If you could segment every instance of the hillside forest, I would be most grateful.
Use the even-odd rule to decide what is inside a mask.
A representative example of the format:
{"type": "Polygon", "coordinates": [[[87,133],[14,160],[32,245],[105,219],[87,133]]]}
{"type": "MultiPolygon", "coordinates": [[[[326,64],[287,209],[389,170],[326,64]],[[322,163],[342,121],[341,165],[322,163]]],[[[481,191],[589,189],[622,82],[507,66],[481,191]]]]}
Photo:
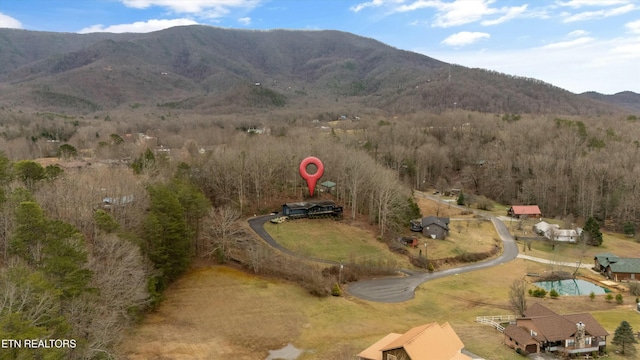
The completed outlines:
{"type": "MultiPolygon", "coordinates": [[[[386,241],[407,230],[409,220],[420,215],[412,199],[412,190],[462,188],[468,206],[490,209],[494,201],[504,204],[538,204],[546,217],[560,218],[582,226],[587,217],[593,217],[609,230],[621,230],[625,223],[637,224],[640,213],[640,181],[638,159],[640,134],[635,117],[575,117],[480,113],[461,110],[391,116],[371,109],[349,114],[348,110],[304,112],[291,109],[230,115],[214,115],[147,109],[93,116],[30,112],[3,107],[0,111],[1,137],[0,178],[2,189],[0,200],[0,337],[77,339],[77,347],[47,351],[48,358],[108,358],[127,327],[162,299],[162,292],[196,261],[235,262],[253,272],[273,275],[301,283],[314,295],[327,296],[332,286],[331,269],[303,265],[277,254],[257,241],[246,225],[246,218],[275,211],[284,203],[308,198],[306,186],[297,171],[302,158],[312,155],[321,158],[326,168],[322,179],[338,183],[333,194],[318,192],[316,197],[335,200],[345,206],[345,221],[365,221],[376,228],[380,240],[386,241]]],[[[357,279],[356,270],[344,279],[357,279]]]]}
{"type": "MultiPolygon", "coordinates": [[[[314,155],[324,162],[323,180],[338,184],[329,192],[318,185],[314,199],[334,200],[344,207],[344,222],[372,230],[379,241],[388,243],[409,230],[409,221],[422,215],[414,200],[412,190],[445,192],[461,188],[467,206],[488,210],[498,204],[539,204],[544,216],[582,227],[591,218],[608,231],[634,230],[640,219],[640,125],[637,120],[638,93],[577,95],[537,80],[448,64],[414,53],[395,49],[377,41],[335,31],[246,31],[189,25],[146,34],[67,34],[0,29],[0,170],[0,339],[74,339],[73,346],[33,349],[11,348],[7,357],[22,359],[108,359],[117,357],[116,348],[128,329],[163,300],[163,293],[190,268],[214,263],[229,264],[249,272],[295,282],[315,296],[330,296],[339,270],[335,266],[312,264],[269,248],[248,226],[247,219],[281,210],[283,203],[307,200],[310,194],[298,171],[301,160],[314,155]]],[[[340,282],[391,271],[395,264],[346,264],[340,282]]]]}

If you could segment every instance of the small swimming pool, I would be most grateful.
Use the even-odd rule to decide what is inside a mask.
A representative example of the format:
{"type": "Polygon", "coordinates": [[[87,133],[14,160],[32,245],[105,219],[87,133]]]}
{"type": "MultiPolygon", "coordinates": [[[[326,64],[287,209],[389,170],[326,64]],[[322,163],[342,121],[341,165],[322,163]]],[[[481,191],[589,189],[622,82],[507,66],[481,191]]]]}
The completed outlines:
{"type": "Polygon", "coordinates": [[[567,279],[569,280],[547,281],[535,282],[536,285],[548,291],[554,289],[561,295],[573,296],[578,295],[588,295],[592,292],[596,295],[602,295],[611,292],[607,289],[587,281],[578,279],[567,279]]]}

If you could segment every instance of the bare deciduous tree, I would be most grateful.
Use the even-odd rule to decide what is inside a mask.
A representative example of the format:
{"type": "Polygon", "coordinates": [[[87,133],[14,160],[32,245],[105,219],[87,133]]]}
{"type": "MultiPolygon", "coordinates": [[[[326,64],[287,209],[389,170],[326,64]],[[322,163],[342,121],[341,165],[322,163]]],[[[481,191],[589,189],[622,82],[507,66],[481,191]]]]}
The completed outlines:
{"type": "Polygon", "coordinates": [[[215,254],[216,252],[220,254],[222,261],[226,260],[235,244],[239,241],[245,240],[240,236],[243,232],[237,221],[240,217],[239,211],[229,206],[225,206],[217,208],[213,208],[210,213],[206,222],[207,226],[205,230],[205,234],[207,241],[200,255],[209,257],[215,254]]]}
{"type": "Polygon", "coordinates": [[[527,308],[527,301],[526,297],[527,293],[527,282],[523,279],[517,279],[510,285],[509,292],[509,300],[516,313],[520,316],[524,316],[524,314],[527,308]]]}

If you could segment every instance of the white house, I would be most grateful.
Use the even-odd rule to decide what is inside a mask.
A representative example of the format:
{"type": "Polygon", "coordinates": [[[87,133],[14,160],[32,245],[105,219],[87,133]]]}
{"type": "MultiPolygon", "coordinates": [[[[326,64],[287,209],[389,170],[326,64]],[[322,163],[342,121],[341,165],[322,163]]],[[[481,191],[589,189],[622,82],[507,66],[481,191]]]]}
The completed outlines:
{"type": "Polygon", "coordinates": [[[540,221],[540,222],[534,225],[533,229],[536,234],[543,236],[549,240],[574,243],[578,241],[579,237],[583,230],[579,228],[575,229],[560,229],[560,226],[556,224],[550,224],[544,221],[540,221]]]}

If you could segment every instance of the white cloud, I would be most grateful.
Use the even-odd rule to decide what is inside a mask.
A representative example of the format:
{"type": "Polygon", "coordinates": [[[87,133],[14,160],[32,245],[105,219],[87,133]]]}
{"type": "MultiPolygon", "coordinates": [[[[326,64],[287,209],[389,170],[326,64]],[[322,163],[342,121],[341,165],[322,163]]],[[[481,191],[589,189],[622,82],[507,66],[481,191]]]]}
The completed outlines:
{"type": "Polygon", "coordinates": [[[568,1],[558,1],[557,4],[561,6],[576,8],[587,6],[601,7],[619,5],[624,4],[628,4],[631,2],[628,0],[572,0],[568,1]]]}
{"type": "Polygon", "coordinates": [[[228,14],[231,8],[254,8],[263,0],[120,0],[125,6],[134,8],[143,9],[154,6],[166,8],[176,13],[183,13],[196,14],[203,17],[212,18],[220,17],[228,14]]]}
{"type": "Polygon", "coordinates": [[[542,47],[547,49],[560,48],[569,48],[585,44],[594,40],[593,38],[587,37],[581,37],[574,40],[559,42],[548,44],[542,47]]]}
{"type": "Polygon", "coordinates": [[[415,20],[411,22],[408,24],[411,26],[427,26],[429,24],[428,21],[415,20]]]}
{"type": "Polygon", "coordinates": [[[21,29],[22,25],[20,21],[10,16],[0,13],[0,28],[12,28],[21,29]]]}
{"type": "Polygon", "coordinates": [[[123,33],[127,32],[140,33],[145,33],[164,29],[176,26],[191,25],[199,24],[195,21],[190,19],[180,18],[182,19],[153,19],[142,22],[136,22],[129,24],[121,24],[108,26],[106,27],[101,24],[94,25],[82,29],[77,33],[107,32],[114,33],[123,33]]]}
{"type": "Polygon", "coordinates": [[[621,15],[632,11],[637,9],[636,5],[630,4],[627,5],[607,10],[588,11],[575,14],[566,17],[563,21],[566,22],[584,21],[585,20],[605,18],[613,16],[621,15]]]}
{"type": "Polygon", "coordinates": [[[243,18],[239,18],[238,21],[241,24],[247,26],[251,24],[252,19],[249,17],[241,17],[243,18]]]}
{"type": "Polygon", "coordinates": [[[482,39],[486,39],[490,38],[490,34],[486,33],[478,32],[470,32],[464,31],[452,35],[443,40],[442,43],[451,46],[462,46],[469,45],[478,41],[482,39]]]}
{"type": "Polygon", "coordinates": [[[527,9],[528,5],[523,5],[515,7],[491,7],[495,0],[456,0],[452,2],[445,2],[441,0],[415,0],[410,3],[403,3],[393,9],[393,12],[409,12],[427,8],[432,8],[436,10],[435,20],[432,26],[447,28],[445,27],[457,26],[479,21],[489,16],[496,15],[500,16],[495,19],[488,19],[481,22],[481,24],[486,26],[499,24],[521,16],[527,9]]]}
{"type": "Polygon", "coordinates": [[[350,10],[354,12],[358,12],[364,9],[371,7],[379,7],[390,4],[395,4],[404,2],[404,0],[372,0],[370,1],[364,2],[350,7],[350,10]]]}
{"type": "Polygon", "coordinates": [[[527,4],[517,7],[506,8],[506,10],[504,15],[496,19],[492,20],[486,20],[481,22],[481,24],[487,26],[500,24],[518,17],[526,11],[528,6],[527,4]]]}
{"type": "Polygon", "coordinates": [[[448,3],[444,4],[438,8],[439,12],[436,16],[434,26],[439,27],[447,27],[465,24],[478,21],[485,16],[500,13],[499,9],[488,7],[492,1],[483,0],[481,1],[456,1],[452,3],[448,3]]]}
{"type": "Polygon", "coordinates": [[[554,46],[538,47],[519,50],[496,50],[484,49],[480,51],[417,51],[429,56],[447,62],[474,68],[481,68],[493,70],[508,74],[538,79],[573,92],[578,93],[589,91],[596,91],[607,94],[611,94],[627,90],[640,93],[640,73],[637,69],[640,58],[640,37],[628,37],[609,40],[594,40],[573,46],[554,46]]]}
{"type": "Polygon", "coordinates": [[[589,34],[590,33],[584,30],[576,30],[571,32],[566,36],[571,37],[580,37],[585,36],[589,34]]]}
{"type": "Polygon", "coordinates": [[[626,24],[625,23],[625,28],[629,29],[628,30],[628,32],[635,34],[640,34],[640,20],[635,20],[637,21],[630,22],[626,24]]]}

